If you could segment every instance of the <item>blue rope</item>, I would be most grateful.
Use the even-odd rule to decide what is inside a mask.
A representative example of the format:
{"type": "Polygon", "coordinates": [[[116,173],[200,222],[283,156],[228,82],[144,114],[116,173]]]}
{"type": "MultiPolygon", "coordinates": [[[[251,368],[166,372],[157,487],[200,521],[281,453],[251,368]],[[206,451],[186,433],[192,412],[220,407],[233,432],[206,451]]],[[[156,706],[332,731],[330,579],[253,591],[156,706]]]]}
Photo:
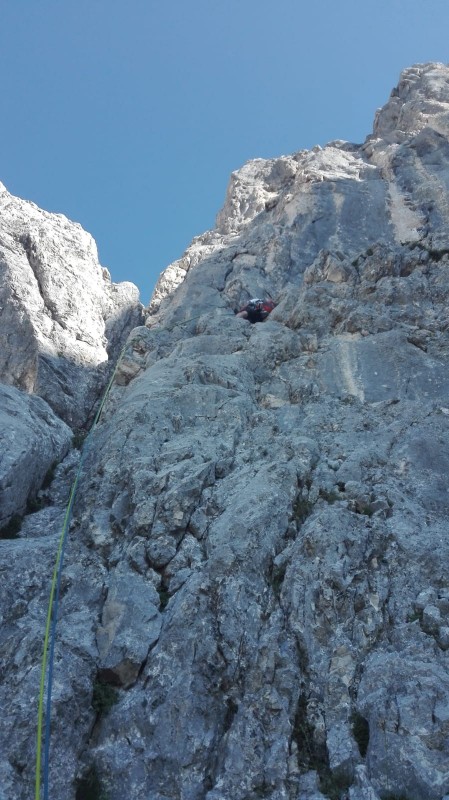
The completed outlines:
{"type": "MultiPolygon", "coordinates": [[[[57,576],[56,588],[52,587],[49,605],[49,613],[51,617],[50,649],[49,651],[44,743],[43,784],[43,800],[49,800],[49,771],[51,707],[54,665],[54,656],[61,581],[64,557],[77,489],[83,466],[92,438],[111,388],[119,365],[125,351],[126,345],[121,352],[104,393],[90,430],[83,446],[76,474],[72,486],[60,539],[60,543],[56,560],[55,569],[57,576]]],[[[36,772],[36,786],[40,785],[40,740],[41,720],[38,719],[38,754],[36,772]]],[[[43,674],[41,680],[42,685],[45,672],[46,654],[44,645],[44,655],[42,668],[43,674]]],[[[41,713],[41,706],[38,712],[41,713]]]]}
{"type": "MultiPolygon", "coordinates": [[[[51,618],[49,656],[45,719],[43,778],[43,800],[49,800],[49,776],[51,708],[57,621],[59,605],[60,589],[64,557],[76,493],[84,461],[90,445],[94,431],[97,425],[114,380],[118,368],[126,349],[126,343],[120,354],[83,447],[75,478],[73,482],[61,533],[54,571],[47,616],[47,630],[51,618]]],[[[46,631],[41,673],[41,684],[38,715],[37,751],[35,785],[35,800],[39,800],[40,794],[40,762],[43,697],[47,658],[47,632],[46,631]]],[[[200,318],[202,314],[174,324],[165,330],[170,330],[200,318]]]]}
{"type": "Polygon", "coordinates": [[[61,578],[62,574],[65,550],[68,537],[68,533],[73,513],[73,509],[77,486],[79,479],[87,447],[83,447],[80,460],[74,482],[72,488],[64,525],[62,537],[62,546],[60,552],[56,589],[54,598],[50,644],[45,723],[44,754],[43,774],[44,800],[49,800],[49,766],[51,706],[53,680],[54,654],[56,638],[56,630],[59,605],[61,578]]]}

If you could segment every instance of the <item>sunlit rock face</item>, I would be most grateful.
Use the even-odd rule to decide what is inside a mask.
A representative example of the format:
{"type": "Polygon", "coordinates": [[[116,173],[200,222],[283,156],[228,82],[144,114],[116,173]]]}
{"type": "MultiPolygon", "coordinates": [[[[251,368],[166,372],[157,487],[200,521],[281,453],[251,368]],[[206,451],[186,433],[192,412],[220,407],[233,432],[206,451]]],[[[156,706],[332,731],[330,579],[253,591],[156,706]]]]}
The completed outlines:
{"type": "MultiPolygon", "coordinates": [[[[449,794],[449,371],[449,238],[447,234],[449,67],[432,63],[406,69],[363,146],[338,142],[278,159],[251,162],[234,174],[215,230],[197,238],[182,258],[163,274],[151,302],[146,323],[131,332],[101,421],[92,437],[81,478],[63,580],[52,709],[51,796],[79,800],[94,786],[111,800],[254,800],[384,799],[439,800],[449,794]],[[278,304],[265,323],[253,325],[233,314],[249,297],[271,295],[278,304]]],[[[0,581],[5,627],[0,776],[6,796],[28,799],[33,781],[33,723],[28,710],[36,697],[48,574],[56,525],[76,455],[59,465],[45,496],[47,507],[26,516],[19,539],[1,543],[11,564],[0,581]]]]}
{"type": "Polygon", "coordinates": [[[142,318],[137,288],[132,283],[112,284],[108,271],[99,265],[95,241],[77,224],[60,215],[46,213],[33,204],[14,197],[0,183],[0,391],[2,399],[0,410],[0,434],[2,438],[0,453],[0,529],[37,502],[37,493],[54,467],[69,450],[73,434],[89,424],[124,337],[142,318]]]}
{"type": "Polygon", "coordinates": [[[98,394],[99,368],[106,372],[108,353],[115,351],[126,330],[139,323],[138,289],[132,283],[112,284],[108,271],[100,266],[94,240],[81,226],[60,215],[47,213],[32,203],[13,197],[0,183],[0,379],[27,392],[40,395],[71,426],[82,426],[98,394]]]}
{"type": "Polygon", "coordinates": [[[276,159],[251,161],[232,175],[224,207],[218,215],[216,229],[196,238],[183,256],[162,274],[150,305],[152,313],[168,295],[167,303],[173,308],[173,289],[180,285],[191,269],[197,282],[214,281],[232,304],[264,291],[278,295],[288,282],[300,286],[304,271],[327,250],[340,260],[354,261],[375,245],[384,245],[392,252],[402,253],[403,244],[424,246],[441,251],[447,246],[447,214],[449,103],[447,68],[442,64],[417,65],[403,72],[398,86],[385,106],[377,112],[373,133],[362,146],[339,141],[276,159]],[[224,266],[218,277],[219,264],[224,266]]]}

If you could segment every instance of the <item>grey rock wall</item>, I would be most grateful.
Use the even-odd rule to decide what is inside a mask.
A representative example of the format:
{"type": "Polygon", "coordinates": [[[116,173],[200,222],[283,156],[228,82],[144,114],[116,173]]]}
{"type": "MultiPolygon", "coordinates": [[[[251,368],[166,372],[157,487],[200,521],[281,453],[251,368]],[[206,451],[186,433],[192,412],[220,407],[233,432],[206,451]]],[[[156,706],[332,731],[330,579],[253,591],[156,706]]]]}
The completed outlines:
{"type": "Polygon", "coordinates": [[[0,487],[0,529],[14,517],[23,515],[30,500],[35,503],[37,493],[49,469],[66,454],[71,442],[72,431],[85,428],[89,424],[111,368],[128,333],[142,318],[137,289],[132,283],[112,284],[108,271],[100,267],[94,240],[80,226],[59,215],[44,212],[32,203],[14,197],[0,184],[0,389],[3,399],[0,423],[2,441],[0,487]]]}
{"type": "MultiPolygon", "coordinates": [[[[215,231],[204,234],[160,279],[146,324],[131,332],[108,404],[86,456],[64,573],[52,714],[51,795],[59,800],[80,800],[91,790],[112,800],[255,800],[385,799],[441,800],[449,794],[449,744],[448,332],[449,250],[446,230],[449,67],[432,64],[406,70],[364,145],[337,143],[268,162],[254,161],[234,175],[215,231]],[[269,292],[279,303],[266,322],[252,326],[232,311],[249,297],[269,292]]],[[[0,543],[16,567],[2,570],[1,689],[5,723],[0,730],[0,775],[6,795],[26,800],[33,782],[32,699],[36,694],[48,571],[56,534],[46,534],[32,535],[28,519],[20,540],[0,543]]],[[[59,467],[54,498],[73,466],[59,467]]]]}
{"type": "Polygon", "coordinates": [[[52,466],[66,455],[72,440],[72,431],[60,420],[54,414],[48,405],[39,398],[31,396],[12,387],[0,386],[0,437],[1,441],[0,458],[0,529],[4,527],[14,515],[23,515],[26,509],[27,501],[36,495],[52,466]]]}
{"type": "MultiPolygon", "coordinates": [[[[419,246],[421,259],[426,258],[429,251],[442,255],[447,249],[448,128],[447,68],[443,64],[418,65],[405,70],[389,101],[377,114],[373,134],[360,146],[341,141],[267,161],[260,159],[250,162],[232,175],[224,208],[218,215],[216,229],[196,238],[182,258],[162,274],[150,305],[150,312],[154,313],[168,295],[171,309],[176,301],[173,290],[183,282],[188,272],[192,270],[191,280],[220,290],[232,306],[266,290],[276,298],[289,282],[300,286],[304,271],[313,267],[326,250],[339,262],[364,260],[374,245],[384,245],[387,259],[394,253],[400,263],[403,244],[419,246]]],[[[329,279],[335,283],[342,279],[335,275],[329,279]]]]}
{"type": "Polygon", "coordinates": [[[94,239],[77,224],[60,215],[46,213],[34,204],[14,197],[0,184],[0,381],[42,397],[62,419],[72,427],[83,427],[98,396],[101,371],[107,372],[108,355],[118,355],[118,343],[141,319],[137,288],[131,283],[113,284],[107,270],[100,266],[94,239]]]}

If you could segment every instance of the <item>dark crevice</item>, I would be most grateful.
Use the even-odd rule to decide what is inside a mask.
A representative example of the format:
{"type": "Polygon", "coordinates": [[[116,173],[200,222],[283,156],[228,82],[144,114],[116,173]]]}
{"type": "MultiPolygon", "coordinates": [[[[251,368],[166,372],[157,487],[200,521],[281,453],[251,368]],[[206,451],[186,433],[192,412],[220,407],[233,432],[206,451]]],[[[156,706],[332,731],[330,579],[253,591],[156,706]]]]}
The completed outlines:
{"type": "Polygon", "coordinates": [[[21,528],[23,517],[17,513],[12,515],[8,522],[0,528],[0,539],[18,539],[21,528]]]}
{"type": "Polygon", "coordinates": [[[232,698],[228,697],[226,701],[226,710],[224,719],[223,724],[223,732],[226,733],[231,727],[234,719],[238,711],[239,706],[232,698]]]}
{"type": "Polygon", "coordinates": [[[59,315],[56,305],[49,297],[43,285],[40,273],[41,266],[36,244],[29,234],[24,234],[19,240],[23,247],[30,267],[34,275],[40,296],[46,309],[50,311],[52,320],[58,324],[62,328],[67,329],[66,321],[59,315]]]}
{"type": "Polygon", "coordinates": [[[359,712],[353,712],[351,719],[352,729],[353,735],[358,747],[361,757],[365,758],[368,749],[369,741],[369,723],[359,712]]]}
{"type": "Polygon", "coordinates": [[[325,742],[316,734],[313,723],[309,720],[306,695],[303,691],[299,698],[293,723],[292,740],[296,743],[298,750],[298,767],[303,774],[313,769],[318,774],[320,791],[331,800],[339,800],[352,783],[353,776],[340,773],[335,773],[330,769],[328,752],[325,742]]]}
{"type": "Polygon", "coordinates": [[[327,752],[324,744],[316,742],[314,728],[308,718],[307,703],[306,695],[303,692],[300,696],[298,701],[293,725],[292,738],[296,743],[298,750],[298,765],[302,771],[315,770],[319,773],[323,766],[328,766],[327,752]]]}
{"type": "Polygon", "coordinates": [[[161,586],[157,589],[160,601],[159,606],[159,610],[161,613],[164,612],[172,595],[167,589],[161,581],[161,586]]]}
{"type": "Polygon", "coordinates": [[[35,278],[38,288],[39,293],[45,305],[46,303],[46,297],[43,289],[38,271],[36,268],[38,262],[38,258],[36,250],[36,246],[31,237],[30,234],[23,234],[19,240],[24,249],[27,260],[35,278]]]}
{"type": "Polygon", "coordinates": [[[120,680],[113,670],[105,668],[98,670],[96,679],[93,686],[92,702],[92,706],[98,717],[106,715],[119,699],[118,687],[122,686],[120,680]]]}
{"type": "Polygon", "coordinates": [[[95,764],[92,764],[83,777],[77,781],[75,800],[108,800],[108,795],[105,789],[97,768],[95,764]]]}
{"type": "Polygon", "coordinates": [[[276,565],[273,560],[268,570],[267,581],[273,592],[276,598],[279,599],[281,593],[286,571],[287,566],[286,564],[280,565],[276,565]]]}

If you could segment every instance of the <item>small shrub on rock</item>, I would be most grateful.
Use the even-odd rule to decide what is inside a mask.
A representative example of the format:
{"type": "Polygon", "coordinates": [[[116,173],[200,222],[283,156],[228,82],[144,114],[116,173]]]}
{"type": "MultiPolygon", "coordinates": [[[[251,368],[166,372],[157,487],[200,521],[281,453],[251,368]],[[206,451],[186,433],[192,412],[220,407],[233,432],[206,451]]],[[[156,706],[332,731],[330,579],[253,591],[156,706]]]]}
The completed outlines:
{"type": "Polygon", "coordinates": [[[107,714],[114,704],[118,702],[119,696],[117,689],[102,680],[97,679],[94,684],[93,690],[92,705],[93,708],[96,713],[103,716],[107,714]]]}
{"type": "Polygon", "coordinates": [[[368,749],[369,739],[369,725],[367,720],[362,715],[357,712],[354,712],[351,717],[352,729],[353,735],[359,749],[360,755],[364,758],[366,755],[368,749]]]}
{"type": "Polygon", "coordinates": [[[72,445],[74,449],[82,450],[87,434],[86,433],[81,431],[76,431],[78,432],[75,432],[72,438],[72,445]]]}
{"type": "Polygon", "coordinates": [[[293,515],[294,519],[298,524],[302,524],[307,518],[311,514],[313,507],[313,503],[306,499],[298,495],[293,505],[293,515]]]}

